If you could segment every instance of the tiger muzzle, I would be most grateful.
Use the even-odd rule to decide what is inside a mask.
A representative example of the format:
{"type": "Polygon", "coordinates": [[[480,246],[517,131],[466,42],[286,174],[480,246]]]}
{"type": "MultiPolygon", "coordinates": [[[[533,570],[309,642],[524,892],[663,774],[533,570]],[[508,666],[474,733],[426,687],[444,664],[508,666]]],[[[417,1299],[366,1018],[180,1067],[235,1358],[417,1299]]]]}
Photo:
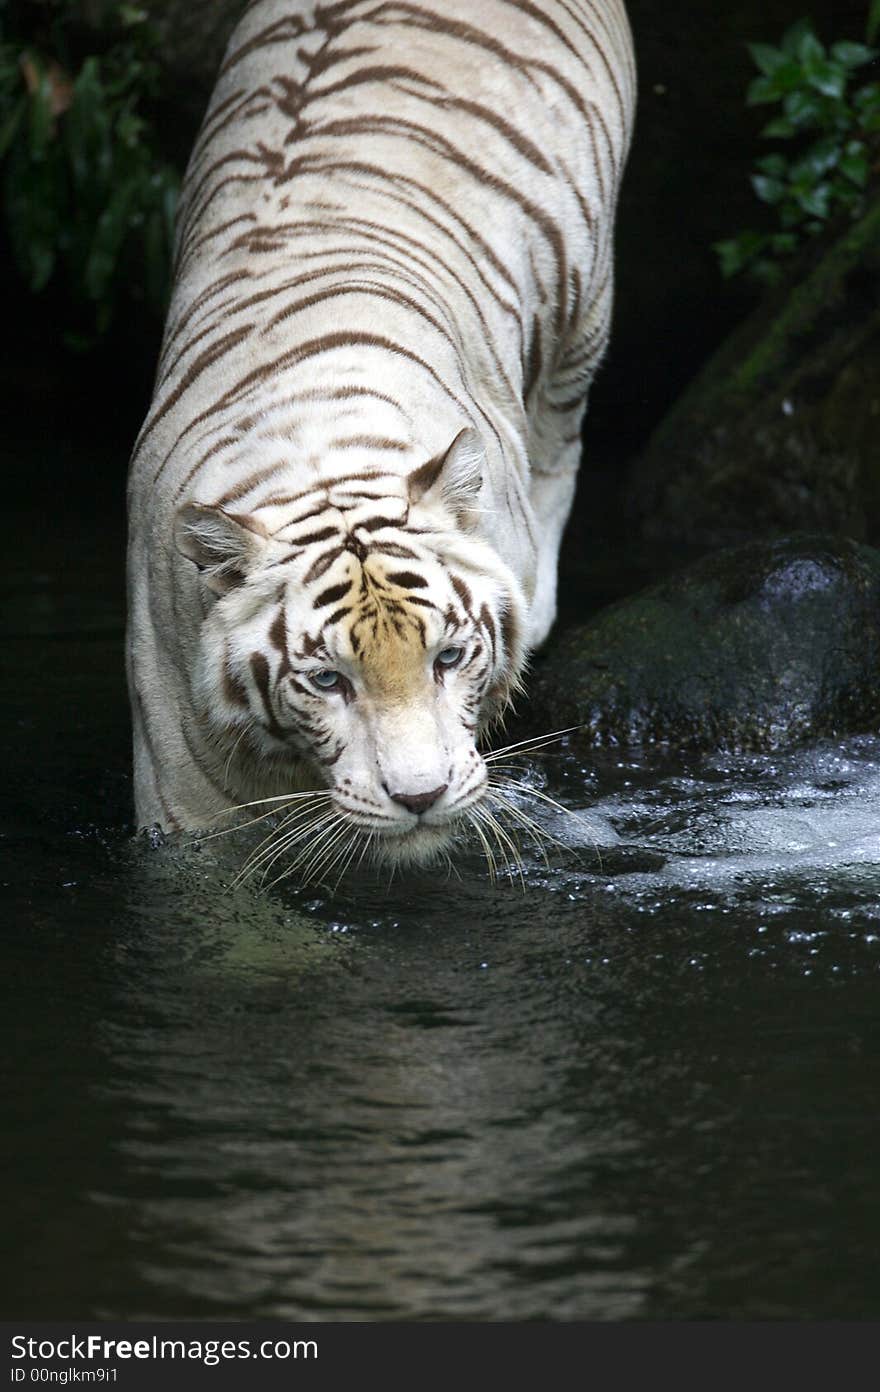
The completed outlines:
{"type": "Polygon", "coordinates": [[[447,789],[449,783],[445,783],[429,791],[418,793],[391,792],[386,786],[385,790],[393,802],[397,803],[416,815],[420,815],[433,807],[447,789]]]}

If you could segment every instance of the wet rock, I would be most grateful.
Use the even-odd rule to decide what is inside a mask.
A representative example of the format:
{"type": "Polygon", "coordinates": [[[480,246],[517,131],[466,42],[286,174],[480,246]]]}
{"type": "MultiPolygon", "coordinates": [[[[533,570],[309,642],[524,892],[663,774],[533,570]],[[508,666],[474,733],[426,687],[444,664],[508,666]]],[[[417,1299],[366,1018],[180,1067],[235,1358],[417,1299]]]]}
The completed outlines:
{"type": "Polygon", "coordinates": [[[141,834],[141,838],[148,845],[151,850],[158,850],[163,848],[167,843],[167,839],[163,830],[157,822],[147,828],[144,828],[141,834]]]}
{"type": "Polygon", "coordinates": [[[642,521],[645,536],[720,546],[757,533],[776,534],[804,528],[840,530],[861,539],[880,540],[880,200],[826,250],[801,281],[759,309],[727,340],[661,423],[633,474],[629,491],[631,511],[642,521]]]}
{"type": "Polygon", "coordinates": [[[774,750],[845,732],[875,731],[880,725],[880,552],[849,539],[820,535],[796,535],[724,549],[600,613],[585,624],[567,630],[536,663],[529,686],[528,728],[538,731],[580,724],[579,740],[592,745],[664,743],[684,747],[736,750],[774,750]]]}
{"type": "Polygon", "coordinates": [[[653,873],[664,868],[670,859],[665,853],[638,846],[598,846],[594,847],[580,847],[562,855],[555,853],[553,862],[554,867],[559,866],[572,873],[581,872],[594,876],[600,875],[606,879],[613,879],[628,875],[653,873]]]}

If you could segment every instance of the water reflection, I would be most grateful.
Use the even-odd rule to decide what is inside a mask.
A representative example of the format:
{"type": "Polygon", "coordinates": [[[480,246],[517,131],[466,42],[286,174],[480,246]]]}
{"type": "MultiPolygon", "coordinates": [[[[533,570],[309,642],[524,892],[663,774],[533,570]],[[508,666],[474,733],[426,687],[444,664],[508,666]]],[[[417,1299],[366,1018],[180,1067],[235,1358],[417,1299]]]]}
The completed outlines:
{"type": "Polygon", "coordinates": [[[544,756],[535,776],[590,819],[549,866],[530,864],[526,890],[490,886],[478,858],[461,860],[458,880],[351,881],[339,896],[228,889],[228,852],[127,847],[127,742],[116,639],[89,643],[22,648],[22,668],[42,671],[40,702],[10,678],[5,694],[8,782],[3,969],[7,1046],[5,1171],[9,1251],[2,1302],[8,1317],[248,1317],[304,1319],[591,1319],[877,1315],[880,1212],[870,1167],[878,1140],[878,1017],[880,745],[857,740],[776,762],[590,758],[588,768],[570,752],[544,756]]]}
{"type": "Polygon", "coordinates": [[[627,1121],[597,1113],[585,1149],[580,1095],[573,1116],[565,1087],[566,1064],[589,1020],[566,963],[580,936],[574,920],[563,928],[538,973],[525,900],[490,893],[476,876],[454,892],[425,887],[394,904],[397,926],[388,922],[385,890],[365,884],[358,904],[344,903],[349,933],[319,935],[299,912],[254,901],[204,928],[209,901],[190,882],[174,913],[126,953],[128,969],[100,1038],[107,1057],[101,1095],[114,1101],[122,1128],[117,1143],[127,1191],[137,1193],[137,1229],[151,1235],[139,1277],[150,1297],[135,1313],[173,1313],[184,1291],[194,1313],[260,1314],[288,1318],[528,1318],[539,1312],[576,1319],[586,1307],[621,1317],[638,1310],[641,1284],[622,1258],[631,1219],[590,1196],[590,1156],[623,1155],[634,1145],[627,1121]]]}

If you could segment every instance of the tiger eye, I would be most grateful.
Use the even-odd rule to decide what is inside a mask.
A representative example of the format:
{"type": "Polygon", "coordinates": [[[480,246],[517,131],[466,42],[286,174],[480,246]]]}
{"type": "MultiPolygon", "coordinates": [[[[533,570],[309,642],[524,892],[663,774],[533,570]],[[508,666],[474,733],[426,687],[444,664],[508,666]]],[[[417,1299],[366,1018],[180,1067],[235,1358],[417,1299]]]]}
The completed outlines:
{"type": "Polygon", "coordinates": [[[436,663],[440,666],[448,669],[457,665],[460,661],[463,655],[463,648],[455,646],[449,646],[440,651],[436,658],[436,663]]]}

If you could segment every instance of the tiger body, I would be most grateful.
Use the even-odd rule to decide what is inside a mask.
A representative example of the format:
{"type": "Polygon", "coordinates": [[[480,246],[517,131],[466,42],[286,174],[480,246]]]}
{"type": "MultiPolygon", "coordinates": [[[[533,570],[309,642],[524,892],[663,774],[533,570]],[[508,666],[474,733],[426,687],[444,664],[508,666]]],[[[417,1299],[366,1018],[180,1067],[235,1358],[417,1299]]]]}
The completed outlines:
{"type": "Polygon", "coordinates": [[[619,0],[338,0],[253,0],[234,34],[188,168],[179,209],[175,276],[153,401],[135,448],[129,479],[129,680],[134,724],[136,821],[170,830],[205,828],[233,806],[315,785],[329,788],[337,815],[391,859],[423,859],[446,842],[463,810],[479,802],[487,776],[475,739],[508,702],[530,650],[544,640],[555,615],[558,546],[573,496],[587,389],[607,343],[612,294],[614,209],[632,121],[634,74],[628,27],[619,0]]]}

